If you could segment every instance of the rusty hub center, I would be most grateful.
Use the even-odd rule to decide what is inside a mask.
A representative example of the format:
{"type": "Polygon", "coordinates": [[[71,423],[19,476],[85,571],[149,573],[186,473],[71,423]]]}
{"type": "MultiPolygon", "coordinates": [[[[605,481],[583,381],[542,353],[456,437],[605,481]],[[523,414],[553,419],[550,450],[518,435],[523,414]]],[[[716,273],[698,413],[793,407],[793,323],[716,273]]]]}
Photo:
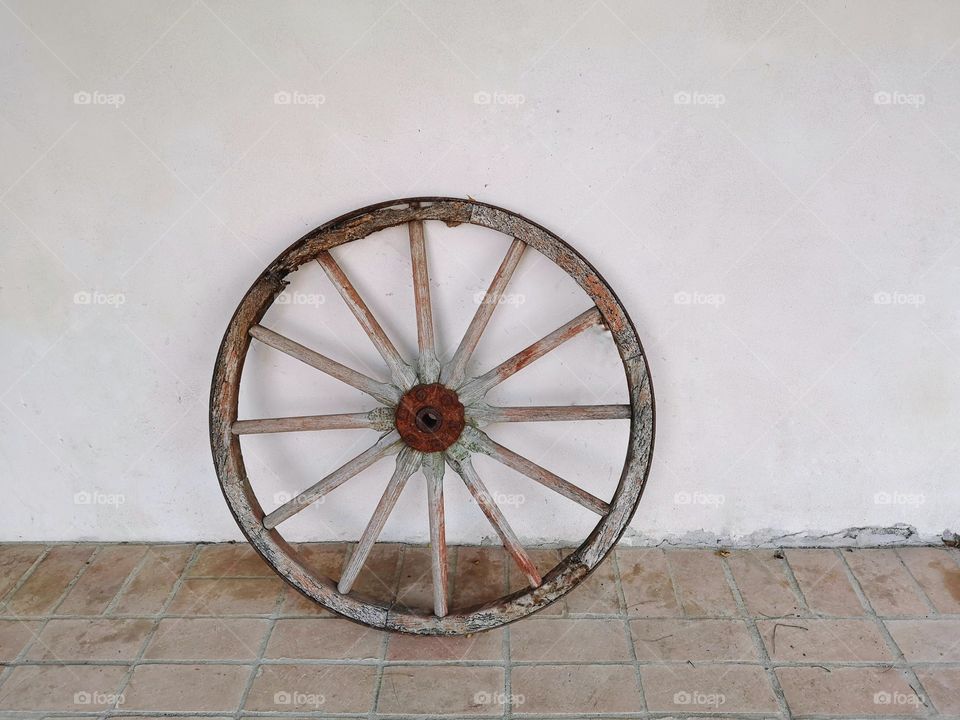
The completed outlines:
{"type": "Polygon", "coordinates": [[[465,426],[464,408],[456,393],[440,384],[417,385],[404,395],[398,404],[395,417],[396,428],[407,445],[420,452],[441,452],[456,442],[465,426]]]}

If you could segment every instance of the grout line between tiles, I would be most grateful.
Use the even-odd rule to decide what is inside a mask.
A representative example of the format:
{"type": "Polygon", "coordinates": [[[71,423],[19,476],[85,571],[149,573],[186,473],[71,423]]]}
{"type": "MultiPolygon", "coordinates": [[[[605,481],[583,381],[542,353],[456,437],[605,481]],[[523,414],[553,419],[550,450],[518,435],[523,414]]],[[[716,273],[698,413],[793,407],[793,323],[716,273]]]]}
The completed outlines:
{"type": "Polygon", "coordinates": [[[629,653],[634,669],[636,682],[639,693],[642,711],[647,712],[648,708],[640,670],[640,667],[632,634],[625,596],[622,586],[617,549],[615,548],[610,554],[609,561],[612,563],[615,587],[629,653]]]}

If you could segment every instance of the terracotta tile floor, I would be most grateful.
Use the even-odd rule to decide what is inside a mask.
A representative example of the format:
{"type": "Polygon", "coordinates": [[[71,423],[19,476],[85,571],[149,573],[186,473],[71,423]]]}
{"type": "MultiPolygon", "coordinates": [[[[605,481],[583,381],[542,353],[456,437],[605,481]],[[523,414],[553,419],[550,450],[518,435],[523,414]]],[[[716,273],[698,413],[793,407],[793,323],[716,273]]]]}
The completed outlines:
{"type": "MultiPolygon", "coordinates": [[[[946,548],[835,550],[738,551],[722,556],[710,550],[621,549],[585,583],[551,608],[511,626],[466,638],[438,639],[384,634],[329,615],[287,588],[247,545],[68,545],[0,544],[0,718],[91,717],[438,717],[793,717],[960,717],[960,552],[946,548]]],[[[430,601],[429,558],[423,549],[378,545],[356,588],[374,598],[394,598],[412,608],[430,601]]],[[[521,583],[499,548],[462,548],[451,553],[452,597],[475,603],[521,583]]],[[[335,576],[350,548],[345,545],[313,545],[300,548],[317,568],[335,576]]],[[[532,553],[544,571],[559,558],[557,549],[532,553]]]]}

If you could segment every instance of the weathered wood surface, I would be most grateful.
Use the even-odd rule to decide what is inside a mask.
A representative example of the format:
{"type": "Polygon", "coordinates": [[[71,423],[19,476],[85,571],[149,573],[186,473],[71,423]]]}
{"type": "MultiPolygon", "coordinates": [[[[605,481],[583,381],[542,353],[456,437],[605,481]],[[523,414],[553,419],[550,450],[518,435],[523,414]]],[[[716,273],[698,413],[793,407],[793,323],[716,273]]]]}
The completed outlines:
{"type": "Polygon", "coordinates": [[[509,248],[450,362],[443,367],[441,374],[441,381],[449,387],[459,388],[464,379],[467,365],[493,313],[500,301],[526,247],[524,243],[515,239],[509,248]]]}
{"type": "Polygon", "coordinates": [[[326,494],[330,492],[383,457],[398,452],[403,445],[396,431],[392,431],[382,437],[372,446],[267,515],[263,521],[263,526],[268,529],[274,528],[326,494]]]}
{"type": "Polygon", "coordinates": [[[380,382],[346,366],[260,325],[253,325],[249,330],[249,334],[261,342],[303,362],[363,392],[388,405],[396,405],[402,394],[396,387],[380,382]]]}
{"type": "Polygon", "coordinates": [[[413,278],[413,284],[417,325],[419,357],[417,367],[420,383],[425,384],[436,383],[439,378],[440,366],[436,352],[428,267],[423,226],[422,221],[411,221],[409,225],[409,232],[413,278]]]}
{"type": "Polygon", "coordinates": [[[231,427],[234,435],[269,433],[316,431],[335,429],[372,429],[386,432],[393,428],[393,414],[390,409],[381,407],[365,413],[350,413],[241,420],[235,421],[231,427]]]}
{"type": "Polygon", "coordinates": [[[371,519],[363,532],[353,553],[345,565],[338,586],[340,593],[348,593],[361,570],[368,556],[395,506],[408,479],[419,468],[423,454],[408,447],[403,447],[397,456],[395,469],[371,519]]]}
{"type": "Polygon", "coordinates": [[[479,426],[495,423],[520,422],[547,422],[628,419],[632,416],[629,404],[554,406],[510,406],[506,407],[492,406],[477,402],[469,407],[469,418],[472,423],[479,426]]]}
{"type": "Polygon", "coordinates": [[[362,327],[389,368],[394,384],[405,391],[417,384],[416,373],[403,359],[396,348],[344,272],[328,251],[320,252],[316,259],[339,292],[345,303],[362,327]]]}
{"type": "Polygon", "coordinates": [[[463,403],[468,405],[484,397],[489,390],[559,346],[588,328],[600,323],[601,317],[598,309],[594,307],[585,311],[572,320],[555,330],[482,375],[468,382],[457,391],[463,403]]]}
{"type": "Polygon", "coordinates": [[[446,466],[443,455],[439,453],[433,453],[424,456],[422,467],[427,486],[428,512],[430,535],[432,580],[434,607],[434,614],[438,617],[446,617],[448,610],[448,558],[445,531],[443,480],[446,466]]]}
{"type": "Polygon", "coordinates": [[[224,496],[241,529],[258,553],[292,586],[336,613],[370,626],[419,634],[454,635],[482,631],[524,617],[553,602],[579,583],[600,563],[626,528],[644,489],[653,446],[654,402],[646,362],[636,331],[616,296],[591,265],[579,253],[543,227],[506,210],[475,201],[436,197],[421,197],[387,202],[347,213],[315,229],[289,247],[260,275],[242,300],[228,326],[217,359],[211,390],[210,419],[211,448],[224,496]],[[277,530],[264,528],[262,509],[246,474],[239,439],[231,430],[237,416],[239,386],[250,337],[249,329],[259,323],[274,299],[285,287],[285,277],[321,252],[364,237],[385,228],[430,219],[452,225],[466,222],[496,230],[533,248],[570,275],[590,297],[599,310],[623,361],[630,398],[631,429],[625,464],[608,513],[580,546],[543,578],[539,588],[522,590],[482,606],[450,609],[444,618],[371,603],[339,593],[333,580],[318,575],[277,530]]]}

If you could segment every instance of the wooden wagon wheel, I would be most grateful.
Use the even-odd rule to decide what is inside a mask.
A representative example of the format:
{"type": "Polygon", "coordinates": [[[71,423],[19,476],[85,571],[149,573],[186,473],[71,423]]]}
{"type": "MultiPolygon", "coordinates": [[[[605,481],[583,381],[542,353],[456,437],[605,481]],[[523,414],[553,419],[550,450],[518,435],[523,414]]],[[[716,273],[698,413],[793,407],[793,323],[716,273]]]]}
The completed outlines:
{"type": "Polygon", "coordinates": [[[210,433],[215,465],[226,501],[247,539],[277,573],[300,592],[329,609],[372,627],[423,634],[462,634],[495,627],[537,611],[575,587],[606,557],[626,528],[640,500],[650,464],[654,429],[654,406],[648,368],[637,333],[620,301],[594,268],[571,247],[544,228],[512,212],[476,201],[437,197],[422,197],[385,202],[348,213],[310,232],[282,253],[257,279],[241,301],[226,330],[217,359],[211,390],[210,433]],[[453,357],[443,364],[436,353],[424,240],[424,221],[439,220],[452,227],[467,222],[499,231],[514,239],[453,357]],[[494,407],[483,400],[491,388],[582,331],[600,323],[610,331],[627,377],[629,405],[494,407]],[[491,370],[471,378],[470,358],[520,259],[529,248],[546,256],[575,280],[595,305],[491,370]],[[388,366],[392,382],[384,384],[258,324],[292,272],[310,261],[318,261],[388,366]],[[610,500],[600,499],[493,440],[481,429],[492,422],[585,421],[616,418],[630,421],[628,448],[618,487],[610,500]],[[432,614],[369,601],[350,593],[354,582],[409,477],[419,469],[426,477],[434,603],[432,614]],[[335,428],[372,428],[383,432],[378,442],[273,511],[265,512],[252,489],[244,466],[240,437],[249,433],[316,431],[335,428]],[[459,475],[529,583],[529,587],[480,606],[449,609],[444,514],[443,479],[446,464],[459,475]],[[482,453],[598,514],[600,521],[582,544],[542,577],[473,466],[471,455],[482,453]],[[381,405],[369,412],[268,419],[237,420],[241,374],[251,337],[366,393],[381,405]],[[280,524],[380,459],[396,454],[395,468],[375,512],[337,580],[318,575],[279,532],[280,524]],[[419,351],[416,363],[407,364],[329,251],[401,223],[409,227],[419,351]]]}

